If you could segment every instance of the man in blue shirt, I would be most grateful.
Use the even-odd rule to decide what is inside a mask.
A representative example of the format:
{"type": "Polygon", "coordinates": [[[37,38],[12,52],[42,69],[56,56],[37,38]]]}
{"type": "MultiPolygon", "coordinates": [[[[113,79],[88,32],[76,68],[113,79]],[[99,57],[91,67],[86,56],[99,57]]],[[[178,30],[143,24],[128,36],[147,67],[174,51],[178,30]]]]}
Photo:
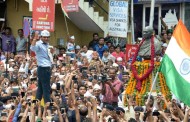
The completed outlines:
{"type": "Polygon", "coordinates": [[[6,27],[5,29],[5,33],[0,33],[0,37],[2,40],[1,44],[1,48],[2,52],[15,53],[15,51],[16,47],[15,49],[16,42],[14,36],[12,34],[11,28],[10,27],[6,27]]]}
{"type": "Polygon", "coordinates": [[[104,41],[105,43],[104,38],[100,37],[102,38],[99,38],[99,40],[98,44],[94,47],[94,51],[97,51],[101,59],[102,59],[103,55],[103,52],[109,48],[104,44],[104,41]]]}
{"type": "Polygon", "coordinates": [[[47,30],[43,30],[41,33],[41,38],[38,42],[37,40],[38,36],[38,33],[35,33],[35,36],[31,44],[31,45],[30,49],[36,53],[37,62],[38,66],[37,72],[38,76],[38,87],[36,97],[36,99],[41,100],[43,94],[43,96],[45,103],[50,102],[51,102],[50,97],[50,92],[51,88],[50,86],[51,70],[52,62],[50,58],[48,49],[49,47],[49,42],[50,34],[47,30]]]}

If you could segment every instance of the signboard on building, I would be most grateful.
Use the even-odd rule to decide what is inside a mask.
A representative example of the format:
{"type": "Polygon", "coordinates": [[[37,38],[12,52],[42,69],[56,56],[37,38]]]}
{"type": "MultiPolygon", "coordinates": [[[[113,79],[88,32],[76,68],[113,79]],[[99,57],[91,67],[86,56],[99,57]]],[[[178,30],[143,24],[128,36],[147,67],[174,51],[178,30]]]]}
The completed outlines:
{"type": "Polygon", "coordinates": [[[67,12],[78,12],[79,10],[78,0],[62,0],[61,3],[63,7],[63,9],[67,12]]]}
{"type": "Polygon", "coordinates": [[[33,30],[45,30],[43,29],[50,31],[54,31],[54,27],[55,13],[55,1],[53,0],[33,0],[33,11],[32,15],[33,21],[33,30]]]}
{"type": "Polygon", "coordinates": [[[110,0],[109,5],[109,26],[108,31],[110,36],[119,37],[121,37],[126,38],[127,36],[128,24],[127,26],[128,22],[128,2],[124,1],[120,1],[110,0]]]}
{"type": "Polygon", "coordinates": [[[136,44],[127,44],[126,47],[126,61],[127,61],[134,56],[135,53],[137,49],[138,45],[136,44]]]}
{"type": "Polygon", "coordinates": [[[32,33],[32,18],[30,17],[23,17],[23,25],[24,37],[28,38],[27,37],[31,34],[29,33],[32,33]]]}

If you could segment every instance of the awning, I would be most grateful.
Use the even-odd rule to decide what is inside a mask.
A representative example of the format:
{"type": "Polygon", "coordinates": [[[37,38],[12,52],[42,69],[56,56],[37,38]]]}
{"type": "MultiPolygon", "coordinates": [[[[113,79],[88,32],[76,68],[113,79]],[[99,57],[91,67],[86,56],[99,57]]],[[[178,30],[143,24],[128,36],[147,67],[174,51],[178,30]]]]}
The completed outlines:
{"type": "MultiPolygon", "coordinates": [[[[156,3],[177,3],[186,2],[190,2],[190,0],[155,0],[156,3]]],[[[137,4],[150,3],[151,3],[151,0],[134,0],[134,3],[137,4]]]]}

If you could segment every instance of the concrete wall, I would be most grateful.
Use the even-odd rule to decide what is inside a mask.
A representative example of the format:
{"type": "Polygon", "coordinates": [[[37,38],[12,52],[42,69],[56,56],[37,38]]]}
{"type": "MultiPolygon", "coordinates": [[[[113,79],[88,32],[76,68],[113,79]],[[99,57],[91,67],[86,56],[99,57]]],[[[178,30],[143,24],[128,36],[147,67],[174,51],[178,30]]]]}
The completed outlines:
{"type": "MultiPolygon", "coordinates": [[[[15,7],[15,0],[7,0],[7,26],[11,27],[13,32],[13,34],[16,38],[17,34],[17,29],[24,27],[23,26],[23,16],[32,16],[32,12],[29,12],[29,4],[23,0],[17,0],[17,7],[15,7]]],[[[57,38],[64,38],[65,41],[67,38],[67,33],[65,23],[64,16],[61,9],[60,4],[56,4],[55,15],[55,32],[51,33],[51,38],[50,44],[56,46],[57,44],[57,38]]],[[[95,32],[89,32],[83,31],[78,28],[68,19],[67,18],[67,22],[69,29],[69,31],[70,35],[74,35],[76,39],[76,44],[83,45],[88,44],[88,42],[92,40],[92,34],[95,32]]],[[[100,35],[103,35],[103,33],[100,33],[100,35]]]]}
{"type": "Polygon", "coordinates": [[[16,9],[14,0],[7,0],[7,26],[11,27],[13,32],[13,35],[16,36],[17,34],[17,29],[22,28],[23,16],[31,16],[32,14],[32,13],[28,11],[29,5],[25,2],[23,1],[25,0],[18,0],[17,7],[17,9],[16,9]]]}
{"type": "Polygon", "coordinates": [[[105,21],[108,21],[108,14],[106,12],[108,12],[109,13],[109,2],[107,0],[98,0],[94,2],[94,5],[95,6],[94,9],[95,11],[98,11],[100,16],[104,16],[104,19],[105,21]],[[97,6],[100,5],[100,6],[97,6]],[[96,3],[98,3],[96,4],[96,3]],[[102,6],[100,7],[100,6],[102,6]],[[101,7],[103,7],[101,8],[101,7]],[[102,8],[104,8],[102,9],[102,8]],[[105,9],[103,10],[103,9],[105,9]],[[105,12],[105,11],[107,11],[105,12]],[[97,4],[98,4],[98,5],[97,4]],[[105,11],[104,11],[105,10],[105,11]]]}

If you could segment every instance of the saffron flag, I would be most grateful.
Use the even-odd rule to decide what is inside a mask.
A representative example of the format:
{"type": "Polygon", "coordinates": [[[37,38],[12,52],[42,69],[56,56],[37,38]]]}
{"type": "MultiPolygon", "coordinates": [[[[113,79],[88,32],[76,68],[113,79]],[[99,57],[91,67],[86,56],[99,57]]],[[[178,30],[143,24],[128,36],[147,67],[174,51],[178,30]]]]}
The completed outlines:
{"type": "Polygon", "coordinates": [[[64,15],[68,18],[69,18],[67,13],[64,8],[63,4],[63,0],[61,0],[61,8],[63,12],[64,15]]]}
{"type": "Polygon", "coordinates": [[[163,74],[165,77],[167,85],[174,95],[181,101],[188,105],[190,105],[190,91],[189,93],[190,85],[190,35],[184,24],[183,24],[181,20],[178,23],[177,27],[175,29],[172,37],[170,41],[164,56],[161,63],[160,70],[163,74]]]}
{"type": "Polygon", "coordinates": [[[78,1],[80,0],[61,0],[61,4],[63,5],[61,5],[64,9],[64,11],[69,12],[78,12],[79,10],[79,5],[78,1]]]}

